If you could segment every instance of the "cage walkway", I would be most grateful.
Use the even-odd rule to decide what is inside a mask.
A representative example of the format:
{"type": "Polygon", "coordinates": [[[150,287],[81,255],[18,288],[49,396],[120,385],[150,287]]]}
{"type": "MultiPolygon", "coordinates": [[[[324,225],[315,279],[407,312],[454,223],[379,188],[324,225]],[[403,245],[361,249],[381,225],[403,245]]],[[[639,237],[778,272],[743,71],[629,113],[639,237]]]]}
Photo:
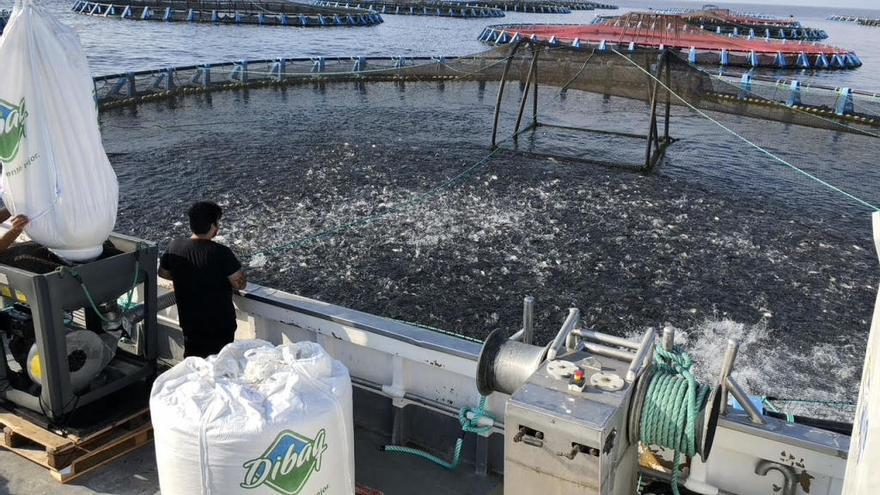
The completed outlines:
{"type": "Polygon", "coordinates": [[[633,20],[624,25],[618,26],[605,24],[579,25],[559,24],[513,24],[488,26],[478,38],[483,42],[497,45],[514,43],[525,38],[552,46],[563,44],[578,48],[596,48],[603,50],[612,45],[623,47],[631,51],[638,47],[661,48],[687,51],[690,62],[698,64],[751,67],[835,69],[853,69],[862,65],[860,58],[853,52],[841,48],[813,43],[719,36],[696,28],[690,28],[679,19],[666,16],[645,16],[643,20],[637,22],[633,20]]]}
{"type": "Polygon", "coordinates": [[[397,15],[426,16],[468,18],[479,18],[504,17],[504,12],[499,9],[452,2],[439,2],[427,4],[423,2],[368,1],[370,0],[361,1],[343,2],[323,0],[316,0],[313,5],[325,7],[344,8],[355,8],[375,11],[380,14],[397,15]]]}
{"type": "Polygon", "coordinates": [[[187,22],[312,27],[355,26],[370,26],[383,22],[381,15],[370,10],[345,7],[329,7],[286,2],[245,2],[170,0],[124,0],[116,2],[105,2],[89,0],[76,0],[72,8],[75,13],[93,16],[134,20],[176,22],[187,22]]]}

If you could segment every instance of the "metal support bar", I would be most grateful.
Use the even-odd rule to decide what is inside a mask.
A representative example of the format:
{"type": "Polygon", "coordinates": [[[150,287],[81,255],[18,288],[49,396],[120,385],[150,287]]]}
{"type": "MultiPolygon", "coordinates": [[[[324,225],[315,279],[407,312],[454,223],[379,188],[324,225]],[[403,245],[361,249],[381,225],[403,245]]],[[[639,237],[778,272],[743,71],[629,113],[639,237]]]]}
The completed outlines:
{"type": "Polygon", "coordinates": [[[729,391],[733,394],[737,401],[743,409],[749,415],[751,423],[758,425],[765,425],[767,422],[759,410],[757,410],[745,391],[734,379],[731,375],[727,379],[727,386],[729,391]]]}
{"type": "Polygon", "coordinates": [[[626,376],[626,381],[630,383],[634,382],[640,371],[647,356],[653,347],[653,345],[655,338],[655,333],[653,329],[648,329],[643,336],[638,350],[628,369],[626,376]]]}
{"type": "Polygon", "coordinates": [[[719,415],[726,415],[728,400],[728,395],[727,378],[731,375],[738,351],[738,341],[729,338],[726,351],[723,359],[721,373],[719,383],[721,385],[720,408],[719,415]]]}
{"type": "Polygon", "coordinates": [[[580,311],[576,308],[570,308],[568,315],[560,330],[551,344],[548,351],[547,356],[548,361],[554,360],[558,356],[568,337],[577,325],[580,319],[580,311]]]}
{"type": "Polygon", "coordinates": [[[637,350],[640,348],[640,344],[628,339],[586,329],[576,329],[573,333],[577,336],[585,339],[589,339],[600,343],[604,343],[629,348],[633,350],[637,350]]]}
{"type": "Polygon", "coordinates": [[[588,342],[584,342],[584,347],[586,350],[595,354],[601,355],[628,362],[632,362],[636,358],[636,354],[631,352],[599,344],[588,342]]]}
{"type": "Polygon", "coordinates": [[[670,353],[673,349],[674,343],[675,332],[673,328],[668,326],[663,328],[662,340],[663,349],[670,353]]]}
{"type": "Polygon", "coordinates": [[[535,303],[534,298],[530,296],[526,296],[523,301],[523,317],[522,338],[522,342],[528,344],[533,344],[534,338],[534,307],[535,303]]]}

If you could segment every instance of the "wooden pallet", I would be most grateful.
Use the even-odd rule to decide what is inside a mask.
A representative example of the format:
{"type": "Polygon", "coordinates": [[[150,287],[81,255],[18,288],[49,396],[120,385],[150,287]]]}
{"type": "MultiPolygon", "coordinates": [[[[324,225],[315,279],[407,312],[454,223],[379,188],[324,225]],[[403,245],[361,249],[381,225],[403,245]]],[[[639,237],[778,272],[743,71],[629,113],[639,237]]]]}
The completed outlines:
{"type": "Polygon", "coordinates": [[[0,409],[0,423],[3,427],[3,435],[0,441],[1,446],[48,469],[51,475],[62,483],[66,483],[149,443],[153,440],[153,429],[150,421],[149,410],[145,409],[84,435],[68,434],[60,434],[46,429],[12,413],[0,409]]]}

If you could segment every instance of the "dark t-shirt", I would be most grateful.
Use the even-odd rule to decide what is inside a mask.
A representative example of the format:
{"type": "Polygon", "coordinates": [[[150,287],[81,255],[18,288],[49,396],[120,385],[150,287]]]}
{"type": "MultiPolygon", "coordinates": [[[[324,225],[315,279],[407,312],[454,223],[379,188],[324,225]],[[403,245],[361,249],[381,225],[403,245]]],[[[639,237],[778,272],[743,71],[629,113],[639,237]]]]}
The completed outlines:
{"type": "Polygon", "coordinates": [[[232,301],[232,288],[228,277],[241,269],[241,264],[234,254],[228,247],[209,240],[185,238],[172,241],[160,260],[160,267],[171,273],[175,290],[180,325],[186,337],[223,338],[228,337],[236,328],[235,310],[232,301]]]}

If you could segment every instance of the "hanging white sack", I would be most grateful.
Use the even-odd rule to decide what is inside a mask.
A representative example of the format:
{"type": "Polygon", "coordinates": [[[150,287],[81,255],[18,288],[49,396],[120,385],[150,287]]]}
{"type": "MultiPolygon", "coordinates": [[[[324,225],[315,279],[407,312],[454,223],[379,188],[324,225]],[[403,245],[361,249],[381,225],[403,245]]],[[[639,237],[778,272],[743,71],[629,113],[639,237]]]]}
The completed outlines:
{"type": "Polygon", "coordinates": [[[153,386],[150,401],[160,488],[164,495],[248,493],[254,495],[352,495],[354,491],[354,467],[351,381],[346,367],[330,357],[319,344],[303,342],[276,347],[265,341],[253,340],[230,343],[216,356],[205,359],[189,357],[158,377],[153,386]]]}
{"type": "Polygon", "coordinates": [[[33,0],[20,0],[16,5],[0,41],[0,155],[2,167],[2,199],[11,213],[27,215],[31,221],[25,231],[33,240],[50,248],[60,256],[71,261],[82,261],[97,257],[115,224],[118,200],[118,181],[104,150],[98,125],[93,85],[85,55],[75,32],[59,22],[33,0]]]}

